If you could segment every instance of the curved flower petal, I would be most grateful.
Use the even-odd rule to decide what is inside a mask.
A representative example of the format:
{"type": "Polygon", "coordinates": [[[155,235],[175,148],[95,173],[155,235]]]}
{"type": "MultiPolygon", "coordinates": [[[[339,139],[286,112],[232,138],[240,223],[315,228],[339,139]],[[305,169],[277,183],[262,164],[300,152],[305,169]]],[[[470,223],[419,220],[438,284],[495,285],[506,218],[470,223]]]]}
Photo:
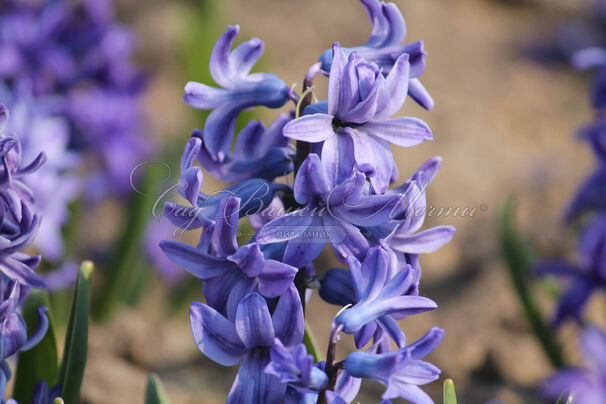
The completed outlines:
{"type": "Polygon", "coordinates": [[[330,68],[328,91],[328,114],[335,116],[340,111],[344,109],[345,105],[348,101],[343,99],[341,94],[342,88],[342,82],[345,68],[347,64],[347,59],[344,52],[340,48],[338,43],[334,43],[332,49],[332,60],[330,68]]]}
{"type": "Polygon", "coordinates": [[[235,263],[247,276],[251,278],[259,276],[263,270],[265,260],[261,251],[257,243],[251,243],[241,247],[232,255],[226,258],[235,263]]]}
{"type": "Polygon", "coordinates": [[[293,281],[298,270],[293,266],[271,259],[266,259],[262,268],[262,272],[258,275],[259,283],[259,290],[262,295],[269,297],[276,297],[286,292],[288,288],[293,281]]]}
{"type": "Polygon", "coordinates": [[[46,313],[49,309],[45,306],[37,308],[38,326],[34,333],[30,335],[29,339],[19,348],[19,351],[26,351],[32,348],[38,344],[42,340],[46,334],[49,326],[49,321],[46,313]]]}
{"type": "Polygon", "coordinates": [[[348,136],[343,136],[338,133],[327,138],[322,146],[321,159],[325,167],[330,183],[335,184],[339,184],[352,175],[353,169],[355,164],[353,140],[348,136]]]}
{"type": "Polygon", "coordinates": [[[324,141],[334,135],[332,123],[334,117],[332,115],[319,113],[309,115],[305,115],[287,123],[284,128],[283,131],[284,136],[290,138],[302,141],[313,143],[324,141]]]}
{"type": "Polygon", "coordinates": [[[297,238],[301,232],[305,231],[312,225],[314,218],[310,216],[298,213],[300,212],[298,210],[287,215],[274,219],[262,227],[257,234],[257,239],[260,244],[278,243],[288,241],[297,238]]]}
{"type": "Polygon", "coordinates": [[[210,307],[204,304],[197,302],[193,302],[190,307],[190,316],[191,326],[195,342],[200,350],[207,356],[214,361],[225,366],[231,366],[240,362],[242,356],[246,353],[247,349],[238,336],[234,324],[210,307]]]}
{"type": "Polygon", "coordinates": [[[456,231],[453,226],[438,226],[433,228],[412,234],[395,234],[390,240],[390,246],[395,250],[406,253],[411,253],[416,254],[434,252],[450,241],[454,235],[456,231]]]}
{"type": "Polygon", "coordinates": [[[44,280],[37,274],[33,271],[31,267],[20,261],[10,256],[5,256],[0,263],[0,270],[8,277],[16,280],[23,285],[35,288],[45,288],[46,286],[44,280]]]}
{"type": "Polygon", "coordinates": [[[297,173],[294,184],[294,195],[297,202],[301,204],[306,204],[311,201],[311,197],[324,197],[329,193],[331,186],[330,178],[326,175],[326,170],[323,163],[318,155],[313,153],[308,155],[301,165],[297,173]]]}
{"type": "Polygon", "coordinates": [[[417,145],[425,141],[434,139],[432,133],[427,124],[418,118],[410,117],[399,117],[395,118],[382,120],[373,120],[365,123],[360,129],[364,131],[368,134],[379,138],[399,146],[408,147],[417,145]]]}
{"type": "Polygon", "coordinates": [[[277,305],[272,317],[273,328],[276,336],[285,346],[291,348],[301,343],[303,339],[304,331],[305,326],[301,301],[298,292],[292,283],[285,293],[280,297],[277,305]]]}
{"type": "Polygon", "coordinates": [[[405,53],[398,57],[393,67],[387,76],[383,85],[380,90],[377,108],[375,115],[375,119],[383,119],[388,118],[398,112],[404,103],[407,95],[410,70],[409,55],[405,53]]]}
{"type": "Polygon", "coordinates": [[[4,360],[18,351],[25,342],[27,338],[26,327],[24,322],[18,314],[13,312],[3,319],[0,325],[0,360],[4,360]]]}
{"type": "Polygon", "coordinates": [[[246,403],[271,404],[275,404],[280,402],[284,396],[287,385],[282,383],[274,376],[264,372],[264,371],[269,362],[269,350],[265,349],[252,349],[245,357],[227,398],[226,404],[241,404],[246,403]]]}
{"type": "Polygon", "coordinates": [[[428,110],[432,110],[435,104],[433,99],[429,93],[417,78],[412,78],[414,79],[410,79],[408,87],[408,95],[416,101],[419,105],[428,110]]]}
{"type": "Polygon", "coordinates": [[[169,259],[170,259],[182,268],[193,275],[201,279],[206,280],[222,275],[235,268],[234,264],[223,258],[215,257],[205,253],[194,247],[182,242],[171,240],[164,240],[160,242],[160,246],[169,259]]]}
{"type": "Polygon", "coordinates": [[[439,345],[442,340],[444,336],[444,330],[438,327],[433,327],[422,337],[413,343],[406,347],[406,351],[410,354],[411,359],[420,359],[426,356],[430,353],[439,345]]]}
{"type": "Polygon", "coordinates": [[[258,293],[254,292],[244,297],[239,304],[236,312],[235,325],[237,334],[248,349],[263,346],[269,347],[273,344],[274,336],[274,329],[272,325],[272,319],[265,301],[258,293]]]}

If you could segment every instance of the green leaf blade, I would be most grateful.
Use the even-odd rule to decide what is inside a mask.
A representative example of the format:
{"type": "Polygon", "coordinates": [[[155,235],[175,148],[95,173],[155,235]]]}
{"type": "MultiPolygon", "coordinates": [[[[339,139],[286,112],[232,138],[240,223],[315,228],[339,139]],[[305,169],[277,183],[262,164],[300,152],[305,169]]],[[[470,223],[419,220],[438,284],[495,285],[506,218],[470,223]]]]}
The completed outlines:
{"type": "Polygon", "coordinates": [[[443,400],[444,404],[457,404],[457,402],[454,383],[451,379],[447,379],[444,383],[443,394],[443,400]]]}
{"type": "Polygon", "coordinates": [[[158,375],[156,374],[151,374],[148,379],[146,389],[145,400],[145,404],[170,404],[170,401],[162,383],[158,375]]]}
{"type": "Polygon", "coordinates": [[[89,261],[84,261],[81,266],[77,278],[73,296],[64,348],[64,353],[59,374],[58,382],[62,387],[61,392],[61,396],[67,403],[75,403],[79,402],[80,392],[86,361],[88,346],[88,337],[89,319],[91,295],[91,281],[93,270],[93,263],[89,261]]]}
{"type": "Polygon", "coordinates": [[[515,202],[509,199],[501,211],[499,227],[499,240],[502,253],[516,293],[528,322],[534,334],[550,362],[556,367],[562,367],[565,362],[561,349],[550,327],[546,324],[538,305],[534,297],[530,277],[534,261],[534,255],[528,243],[518,231],[515,221],[515,202]]]}

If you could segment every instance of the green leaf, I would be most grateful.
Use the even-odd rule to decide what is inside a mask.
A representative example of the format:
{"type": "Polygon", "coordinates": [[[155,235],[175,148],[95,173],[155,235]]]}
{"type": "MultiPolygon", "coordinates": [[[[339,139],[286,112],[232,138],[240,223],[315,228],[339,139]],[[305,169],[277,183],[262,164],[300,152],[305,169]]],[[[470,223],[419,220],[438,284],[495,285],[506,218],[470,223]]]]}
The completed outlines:
{"type": "Polygon", "coordinates": [[[167,395],[163,385],[159,377],[155,374],[151,374],[148,380],[146,388],[145,400],[145,404],[170,404],[170,401],[167,395]]]}
{"type": "Polygon", "coordinates": [[[499,236],[502,253],[511,277],[514,287],[527,319],[537,339],[551,363],[556,367],[560,367],[564,364],[564,360],[561,349],[553,333],[542,317],[541,313],[534,299],[529,277],[534,261],[533,254],[528,243],[519,233],[515,224],[515,208],[513,200],[508,200],[501,213],[499,231],[499,236]]]}
{"type": "Polygon", "coordinates": [[[59,374],[58,382],[62,387],[61,396],[67,403],[79,403],[80,391],[86,363],[88,344],[89,318],[91,294],[91,279],[93,271],[93,263],[89,261],[84,261],[81,265],[74,290],[64,348],[64,352],[59,374]]]}
{"type": "Polygon", "coordinates": [[[305,327],[304,338],[303,342],[309,354],[313,356],[315,362],[323,361],[322,355],[320,355],[317,345],[310,328],[306,322],[305,327]]]}
{"type": "MultiPolygon", "coordinates": [[[[32,401],[33,393],[35,384],[40,381],[46,381],[49,386],[52,386],[55,382],[58,370],[58,358],[55,333],[54,330],[54,320],[50,310],[46,312],[49,322],[49,327],[47,333],[40,343],[28,351],[19,354],[15,376],[15,381],[13,393],[13,398],[21,403],[27,403],[32,401]]],[[[24,304],[23,309],[23,317],[26,323],[28,332],[33,333],[37,326],[37,311],[40,306],[50,307],[47,292],[44,290],[32,290],[24,304]]]]}
{"type": "Polygon", "coordinates": [[[444,381],[443,395],[443,400],[444,404],[457,404],[457,401],[455,391],[455,387],[453,381],[450,379],[448,379],[444,381]]]}
{"type": "Polygon", "coordinates": [[[147,225],[152,216],[152,210],[157,198],[154,196],[158,178],[162,178],[166,174],[159,171],[166,170],[166,165],[151,163],[141,168],[143,172],[142,181],[137,187],[137,191],[132,193],[127,211],[127,220],[118,239],[104,275],[102,287],[93,307],[93,313],[98,320],[107,320],[112,313],[117,303],[127,301],[129,297],[137,294],[135,285],[140,277],[140,272],[132,270],[140,260],[141,246],[147,225]]]}

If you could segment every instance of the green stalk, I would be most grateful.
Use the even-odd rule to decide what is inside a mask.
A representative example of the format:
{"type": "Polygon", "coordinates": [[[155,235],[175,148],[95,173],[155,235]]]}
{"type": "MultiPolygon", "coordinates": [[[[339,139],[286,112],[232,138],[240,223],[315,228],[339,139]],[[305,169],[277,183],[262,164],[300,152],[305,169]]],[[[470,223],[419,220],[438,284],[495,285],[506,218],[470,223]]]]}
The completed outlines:
{"type": "Polygon", "coordinates": [[[118,301],[125,299],[128,289],[138,274],[132,269],[141,258],[141,244],[147,225],[152,213],[152,209],[155,199],[149,195],[154,195],[155,165],[148,165],[143,174],[142,182],[138,187],[138,192],[133,192],[127,211],[127,220],[114,250],[115,251],[104,273],[103,285],[93,308],[93,313],[96,319],[105,320],[111,315],[118,301]]]}
{"type": "Polygon", "coordinates": [[[499,235],[501,248],[514,288],[529,324],[536,338],[550,362],[556,367],[561,367],[565,363],[561,349],[549,327],[544,320],[532,293],[529,276],[532,269],[534,260],[532,252],[526,240],[519,234],[514,221],[515,210],[514,201],[508,200],[502,211],[500,217],[499,235]]]}
{"type": "Polygon", "coordinates": [[[89,261],[84,261],[79,271],[73,294],[69,321],[66,335],[62,360],[57,383],[62,386],[60,395],[67,403],[79,403],[80,391],[87,359],[90,303],[91,299],[91,281],[93,270],[93,263],[89,261]]]}
{"type": "Polygon", "coordinates": [[[314,362],[320,362],[323,358],[317,346],[317,343],[307,322],[305,324],[304,340],[303,341],[308,353],[312,355],[314,359],[314,362]]]}

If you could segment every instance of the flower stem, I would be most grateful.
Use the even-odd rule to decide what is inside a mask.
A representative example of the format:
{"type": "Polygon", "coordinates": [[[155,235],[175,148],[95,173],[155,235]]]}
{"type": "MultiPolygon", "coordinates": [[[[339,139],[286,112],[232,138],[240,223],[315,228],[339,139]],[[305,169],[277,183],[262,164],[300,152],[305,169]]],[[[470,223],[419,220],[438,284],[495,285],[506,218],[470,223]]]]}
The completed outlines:
{"type": "MultiPolygon", "coordinates": [[[[302,98],[297,106],[296,116],[299,117],[303,115],[305,108],[311,104],[312,99],[312,95],[310,90],[313,85],[313,80],[316,74],[317,74],[321,71],[319,62],[310,67],[303,82],[303,89],[302,98]]],[[[312,147],[311,143],[301,141],[297,141],[296,146],[296,153],[294,165],[294,171],[295,175],[308,154],[311,153],[312,147]]]]}
{"type": "Polygon", "coordinates": [[[561,349],[553,332],[545,321],[534,297],[528,277],[532,270],[533,264],[533,255],[526,242],[518,232],[514,220],[515,209],[513,201],[509,199],[502,211],[500,221],[500,241],[502,253],[505,260],[517,295],[530,326],[548,359],[554,367],[561,367],[566,363],[561,349]]]}
{"type": "Polygon", "coordinates": [[[337,326],[333,323],[327,352],[325,368],[325,372],[328,377],[328,382],[326,386],[319,394],[317,404],[327,404],[326,391],[333,390],[336,384],[338,373],[342,366],[340,362],[338,364],[335,360],[336,354],[336,345],[340,338],[340,333],[343,327],[341,324],[337,326]]]}

